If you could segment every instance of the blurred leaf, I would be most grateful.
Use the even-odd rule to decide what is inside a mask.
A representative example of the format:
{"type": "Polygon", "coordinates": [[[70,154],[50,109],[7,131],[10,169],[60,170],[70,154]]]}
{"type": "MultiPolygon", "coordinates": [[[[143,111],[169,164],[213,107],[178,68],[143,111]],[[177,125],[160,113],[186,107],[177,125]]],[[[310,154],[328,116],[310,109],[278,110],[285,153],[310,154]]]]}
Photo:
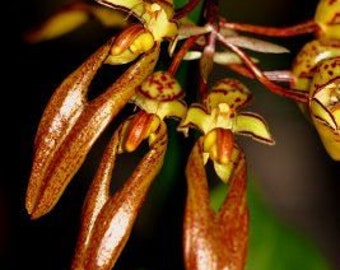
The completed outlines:
{"type": "MultiPolygon", "coordinates": [[[[195,8],[188,16],[190,19],[191,20],[196,23],[198,22],[200,17],[203,4],[204,1],[200,1],[200,2],[195,8]]],[[[182,7],[187,4],[190,0],[174,0],[175,6],[175,8],[179,8],[182,7]]]]}
{"type": "MultiPolygon", "coordinates": [[[[291,228],[286,224],[281,223],[269,210],[260,199],[260,195],[252,180],[249,181],[248,199],[250,208],[250,239],[248,260],[246,270],[299,270],[303,269],[314,270],[331,270],[325,258],[316,247],[312,241],[302,234],[291,228]]],[[[216,210],[221,205],[226,193],[226,185],[220,185],[211,191],[211,206],[216,210]]]]}

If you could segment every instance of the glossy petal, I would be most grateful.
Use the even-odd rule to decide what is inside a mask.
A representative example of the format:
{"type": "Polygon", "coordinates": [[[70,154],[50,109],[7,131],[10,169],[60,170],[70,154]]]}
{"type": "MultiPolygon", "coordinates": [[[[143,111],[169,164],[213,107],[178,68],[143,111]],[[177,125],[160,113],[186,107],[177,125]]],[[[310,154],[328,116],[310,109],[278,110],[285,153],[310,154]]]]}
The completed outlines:
{"type": "Polygon", "coordinates": [[[102,65],[109,52],[111,46],[111,42],[109,42],[91,56],[58,87],[50,100],[45,110],[39,125],[35,140],[35,149],[33,166],[26,196],[26,208],[30,214],[36,205],[39,194],[44,188],[48,166],[52,163],[52,159],[84,110],[86,106],[86,97],[89,85],[98,70],[102,65]]]}
{"type": "Polygon", "coordinates": [[[266,123],[263,118],[259,115],[254,113],[247,112],[243,112],[238,114],[234,122],[232,130],[237,133],[243,135],[249,136],[255,140],[256,140],[262,143],[270,144],[270,145],[274,144],[274,141],[269,131],[269,129],[266,123]]]}
{"type": "Polygon", "coordinates": [[[112,120],[133,95],[137,86],[152,72],[158,58],[159,50],[159,46],[155,46],[153,50],[143,56],[139,61],[134,64],[111,86],[100,96],[88,103],[63,142],[53,156],[45,174],[43,176],[46,184],[40,193],[36,203],[32,212],[32,218],[36,218],[50,211],[57,202],[68,184],[85,159],[88,152],[93,144],[105,128],[112,120]]]}
{"type": "Polygon", "coordinates": [[[85,269],[90,270],[108,270],[112,268],[125,245],[128,239],[138,212],[144,200],[151,183],[161,168],[165,153],[167,141],[166,127],[163,121],[156,132],[151,142],[150,151],[146,154],[138,165],[136,169],[121,189],[105,203],[97,219],[93,229],[89,245],[85,255],[85,269]]]}
{"type": "Polygon", "coordinates": [[[248,210],[246,204],[246,169],[243,155],[238,163],[229,182],[229,187],[227,197],[222,207],[218,213],[214,213],[209,205],[209,196],[208,185],[202,155],[203,154],[202,137],[195,145],[190,155],[186,169],[186,173],[188,186],[188,191],[185,214],[184,231],[184,250],[186,269],[209,270],[219,270],[223,269],[234,270],[242,270],[245,264],[245,260],[248,238],[248,210]]]}

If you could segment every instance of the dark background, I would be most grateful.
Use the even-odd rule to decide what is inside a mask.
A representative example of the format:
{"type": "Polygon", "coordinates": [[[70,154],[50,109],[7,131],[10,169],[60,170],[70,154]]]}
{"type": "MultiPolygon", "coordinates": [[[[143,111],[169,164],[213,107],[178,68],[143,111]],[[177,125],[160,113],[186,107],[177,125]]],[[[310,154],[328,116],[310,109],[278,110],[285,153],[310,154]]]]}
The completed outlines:
{"type": "MultiPolygon", "coordinates": [[[[3,259],[1,269],[44,269],[55,270],[68,269],[75,244],[81,206],[84,196],[93,174],[104,144],[98,143],[54,210],[49,214],[36,221],[30,221],[24,207],[25,191],[31,167],[34,135],[44,108],[54,90],[63,79],[108,38],[110,33],[96,24],[88,24],[78,31],[54,41],[30,46],[22,41],[22,34],[45,18],[54,10],[68,1],[36,1],[4,3],[3,29],[7,29],[2,35],[2,63],[4,71],[2,77],[2,111],[3,155],[0,197],[0,253],[3,259]]],[[[260,85],[254,84],[252,90],[255,96],[253,109],[260,113],[267,119],[277,143],[275,147],[264,146],[241,139],[240,141],[247,154],[250,173],[256,180],[261,189],[265,201],[281,219],[290,223],[311,236],[336,269],[340,269],[339,200],[339,164],[331,160],[324,151],[314,129],[304,118],[294,103],[280,98],[263,89],[260,85]]],[[[185,184],[183,174],[179,173],[161,209],[153,210],[156,214],[149,220],[140,219],[132,238],[118,263],[117,269],[135,269],[142,264],[149,269],[181,269],[182,262],[180,233],[185,191],[185,184]],[[148,229],[144,227],[148,221],[151,225],[148,229]]],[[[235,1],[221,1],[222,13],[232,20],[274,26],[286,26],[312,18],[317,1],[269,0],[251,0],[235,1]]],[[[292,56],[282,58],[274,56],[263,62],[265,67],[288,68],[292,56]]],[[[303,43],[311,36],[281,42],[292,50],[292,55],[300,49],[303,43]]],[[[223,70],[216,69],[215,77],[221,77],[223,70]]],[[[189,151],[189,147],[183,150],[184,154],[189,151]]],[[[181,144],[191,144],[182,140],[181,144]]]]}

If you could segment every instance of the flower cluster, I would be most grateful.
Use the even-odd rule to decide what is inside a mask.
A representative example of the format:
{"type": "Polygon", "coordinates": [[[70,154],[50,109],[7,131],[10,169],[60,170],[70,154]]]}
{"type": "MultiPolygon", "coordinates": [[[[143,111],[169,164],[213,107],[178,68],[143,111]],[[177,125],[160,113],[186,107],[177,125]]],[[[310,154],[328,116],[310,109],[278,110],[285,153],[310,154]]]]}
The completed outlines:
{"type": "Polygon", "coordinates": [[[62,82],[51,98],[44,112],[36,134],[33,166],[26,195],[26,208],[32,219],[39,218],[51,211],[84,161],[89,151],[100,135],[129,102],[136,106],[135,112],[118,126],[107,146],[85,200],[77,245],[71,269],[111,269],[115,264],[129,237],[139,210],[150,186],[162,167],[167,147],[168,137],[165,118],[174,118],[179,121],[177,130],[187,136],[191,127],[201,133],[188,158],[186,173],[188,191],[184,220],[184,253],[186,269],[215,270],[243,270],[246,262],[248,235],[247,177],[245,156],[234,135],[245,135],[259,142],[272,145],[274,141],[263,118],[255,113],[242,111],[251,102],[251,91],[237,79],[225,78],[209,86],[210,75],[215,62],[245,76],[256,79],[273,92],[298,102],[303,110],[309,113],[331,157],[340,160],[340,93],[339,86],[340,66],[339,21],[340,1],[321,0],[316,13],[315,19],[299,25],[281,29],[234,23],[218,16],[218,0],[205,0],[204,7],[205,25],[198,26],[184,18],[201,1],[193,0],[176,11],[172,0],[147,1],[141,0],[97,0],[98,4],[81,2],[74,3],[57,12],[41,26],[27,34],[27,41],[34,42],[48,40],[69,32],[94,18],[107,27],[123,27],[122,31],[108,41],[62,82]],[[249,32],[259,35],[288,37],[303,34],[315,33],[317,39],[307,44],[296,58],[292,71],[262,71],[259,67],[259,60],[249,56],[243,49],[264,53],[288,53],[287,49],[275,44],[242,34],[249,32]],[[117,155],[124,153],[133,153],[144,140],[148,141],[149,149],[117,193],[110,194],[110,184],[117,155]],[[176,79],[176,71],[183,60],[199,60],[199,86],[196,103],[186,104],[185,91],[176,79]],[[118,65],[129,65],[125,72],[99,96],[91,100],[87,98],[89,85],[103,64],[118,65]],[[205,166],[210,160],[213,164],[216,174],[220,180],[228,186],[227,195],[219,211],[215,212],[210,208],[208,180],[205,166]],[[168,50],[172,61],[167,70],[155,70],[164,42],[168,42],[168,50]],[[290,87],[284,87],[276,81],[291,82],[290,87]],[[133,20],[129,21],[123,16],[133,16],[133,20]]]}

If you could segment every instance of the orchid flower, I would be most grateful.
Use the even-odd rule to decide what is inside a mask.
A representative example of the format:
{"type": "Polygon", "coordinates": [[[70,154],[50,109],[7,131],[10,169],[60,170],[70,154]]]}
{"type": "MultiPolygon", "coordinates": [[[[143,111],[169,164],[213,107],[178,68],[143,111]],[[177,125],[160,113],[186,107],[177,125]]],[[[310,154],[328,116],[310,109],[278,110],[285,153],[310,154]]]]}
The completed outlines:
{"type": "Polygon", "coordinates": [[[188,135],[189,126],[199,129],[203,134],[195,144],[188,161],[186,171],[188,190],[185,214],[184,235],[184,255],[187,269],[201,269],[209,270],[228,269],[239,270],[244,269],[246,259],[248,236],[248,211],[246,199],[246,171],[245,158],[242,150],[235,142],[234,133],[249,136],[262,143],[273,144],[274,142],[263,119],[257,114],[245,112],[237,112],[250,101],[251,95],[248,89],[239,81],[232,79],[223,79],[215,84],[208,95],[203,101],[203,105],[195,104],[188,109],[186,116],[181,122],[178,129],[188,135]],[[209,159],[213,162],[216,173],[221,180],[228,185],[228,191],[226,199],[218,212],[214,213],[209,204],[209,191],[205,169],[205,165],[209,159]]]}

